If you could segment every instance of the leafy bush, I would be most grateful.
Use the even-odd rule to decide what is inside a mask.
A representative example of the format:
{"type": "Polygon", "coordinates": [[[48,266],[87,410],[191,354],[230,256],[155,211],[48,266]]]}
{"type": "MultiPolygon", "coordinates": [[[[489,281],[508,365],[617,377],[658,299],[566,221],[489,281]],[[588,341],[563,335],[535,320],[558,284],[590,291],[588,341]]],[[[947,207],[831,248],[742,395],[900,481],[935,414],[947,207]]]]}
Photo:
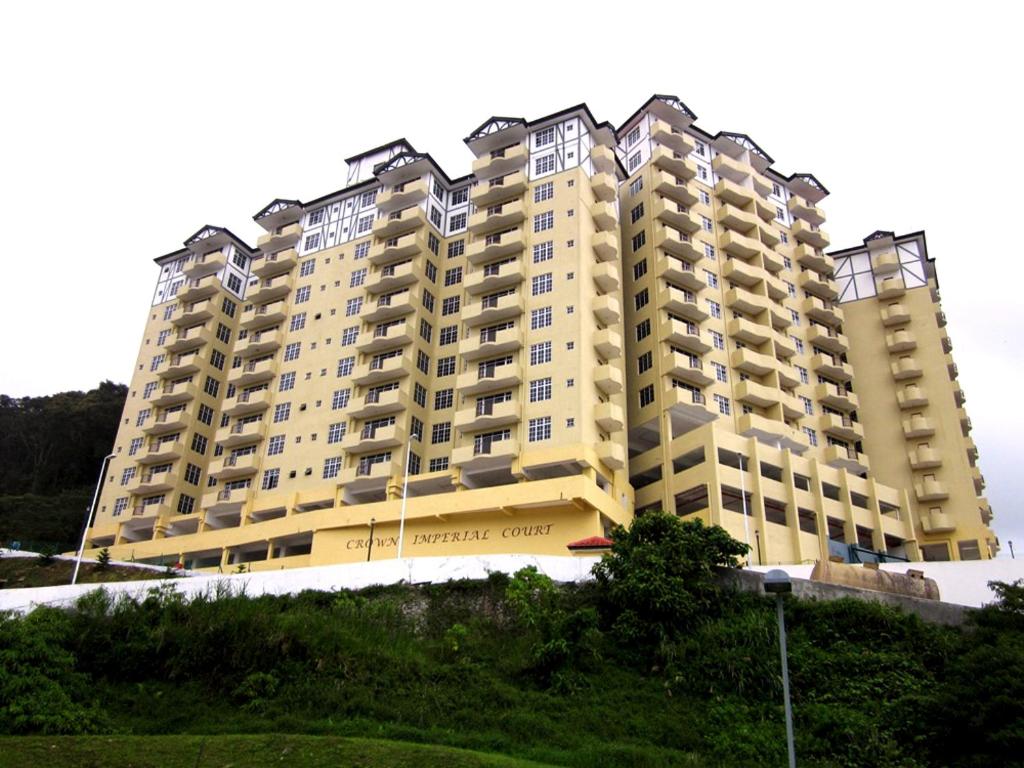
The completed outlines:
{"type": "Polygon", "coordinates": [[[634,519],[629,528],[619,527],[611,532],[612,548],[594,568],[594,574],[603,592],[607,616],[615,633],[624,643],[641,648],[658,648],[669,643],[704,618],[715,614],[721,591],[715,579],[715,567],[737,567],[738,559],[750,548],[734,539],[720,526],[706,527],[700,519],[684,522],[674,515],[658,512],[648,512],[634,519]]]}

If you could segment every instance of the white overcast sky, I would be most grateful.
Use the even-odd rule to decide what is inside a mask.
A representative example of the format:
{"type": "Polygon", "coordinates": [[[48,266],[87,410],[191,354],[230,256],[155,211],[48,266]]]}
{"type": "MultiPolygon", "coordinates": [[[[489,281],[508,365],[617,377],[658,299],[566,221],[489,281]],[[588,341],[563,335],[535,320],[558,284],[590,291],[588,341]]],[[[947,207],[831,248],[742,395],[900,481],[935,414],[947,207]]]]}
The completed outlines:
{"type": "Polygon", "coordinates": [[[695,112],[703,129],[747,132],[775,158],[778,170],[813,172],[833,192],[823,203],[834,248],[857,244],[873,230],[926,231],[931,255],[936,258],[944,306],[1001,540],[1016,539],[1024,553],[1024,527],[1013,490],[1014,452],[1024,437],[1021,403],[1013,395],[1024,378],[1018,344],[1024,329],[1024,299],[1011,264],[1020,257],[1021,151],[1021,11],[1017,3],[867,3],[580,3],[311,3],[277,1],[237,3],[9,3],[0,24],[0,208],[4,225],[0,302],[0,393],[18,396],[90,388],[102,380],[128,381],[157,275],[152,259],[173,249],[204,223],[226,226],[253,244],[260,231],[250,217],[274,197],[311,199],[344,186],[344,157],[401,136],[434,156],[453,177],[468,172],[472,156],[460,140],[491,114],[537,117],[585,100],[597,118],[618,125],[653,92],[676,94],[695,112]]]}

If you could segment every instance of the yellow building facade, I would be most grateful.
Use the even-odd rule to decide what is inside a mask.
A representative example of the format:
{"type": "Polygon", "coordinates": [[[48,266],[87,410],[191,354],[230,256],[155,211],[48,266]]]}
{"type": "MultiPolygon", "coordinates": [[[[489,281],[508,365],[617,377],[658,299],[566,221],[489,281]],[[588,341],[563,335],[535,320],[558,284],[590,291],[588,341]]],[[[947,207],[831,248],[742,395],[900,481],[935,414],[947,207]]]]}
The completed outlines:
{"type": "MultiPolygon", "coordinates": [[[[566,545],[629,522],[637,510],[659,507],[716,522],[752,545],[751,562],[938,557],[943,542],[950,557],[991,556],[996,541],[983,520],[969,526],[956,451],[975,468],[973,447],[951,435],[928,354],[929,409],[899,413],[942,422],[941,439],[891,447],[886,411],[905,391],[874,358],[881,306],[846,317],[818,207],[825,190],[810,174],[777,174],[770,158],[745,135],[703,132],[677,97],[654,96],[617,130],[581,105],[535,120],[492,117],[464,139],[474,158],[470,175],[454,178],[403,139],[348,158],[346,187],[312,201],[274,200],[253,217],[265,231],[253,248],[222,227],[205,226],[164,257],[121,425],[88,538],[91,549],[109,547],[113,556],[203,569],[278,568],[398,557],[496,553],[567,554],[566,545]],[[942,453],[943,471],[920,473],[909,451],[942,453]],[[891,466],[898,452],[907,468],[902,475],[891,466]],[[871,401],[858,402],[862,378],[871,401]],[[934,484],[949,494],[937,505],[934,484]],[[970,533],[978,549],[959,545],[970,533]]],[[[914,320],[904,330],[941,349],[940,334],[916,330],[927,309],[911,301],[914,320]]],[[[933,323],[936,299],[925,289],[933,323]]]]}

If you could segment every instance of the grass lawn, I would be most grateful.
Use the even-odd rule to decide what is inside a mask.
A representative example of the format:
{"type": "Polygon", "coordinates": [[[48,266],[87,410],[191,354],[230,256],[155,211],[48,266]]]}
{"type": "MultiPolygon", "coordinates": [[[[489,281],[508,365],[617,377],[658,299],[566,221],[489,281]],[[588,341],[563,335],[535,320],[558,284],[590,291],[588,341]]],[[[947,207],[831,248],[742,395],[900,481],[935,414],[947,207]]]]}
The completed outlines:
{"type": "MultiPolygon", "coordinates": [[[[0,585],[9,589],[66,585],[70,583],[74,567],[74,561],[56,560],[43,566],[36,557],[2,557],[0,561],[0,585]]],[[[78,583],[101,583],[140,580],[160,579],[164,577],[163,572],[155,570],[128,566],[111,566],[105,570],[98,569],[95,563],[83,561],[78,578],[78,583]]]]}
{"type": "Polygon", "coordinates": [[[267,734],[202,736],[197,735],[53,737],[0,737],[0,768],[27,768],[37,766],[59,766],[63,768],[263,768],[287,766],[294,768],[545,768],[542,764],[496,755],[444,747],[381,740],[319,736],[267,734]]]}

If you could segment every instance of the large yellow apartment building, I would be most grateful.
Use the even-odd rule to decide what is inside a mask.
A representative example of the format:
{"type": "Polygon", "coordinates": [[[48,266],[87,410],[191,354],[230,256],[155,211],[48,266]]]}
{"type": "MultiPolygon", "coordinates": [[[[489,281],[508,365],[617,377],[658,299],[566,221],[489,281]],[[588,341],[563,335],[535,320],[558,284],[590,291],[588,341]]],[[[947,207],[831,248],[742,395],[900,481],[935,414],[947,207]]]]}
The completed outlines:
{"type": "Polygon", "coordinates": [[[923,234],[874,233],[861,247],[830,253],[819,203],[828,192],[811,174],[782,175],[749,136],[704,132],[677,97],[653,96],[617,130],[580,105],[537,120],[491,117],[464,140],[474,156],[471,175],[454,178],[402,139],[348,158],[346,187],[309,202],[276,199],[253,217],[265,231],[253,248],[224,228],[205,225],[178,250],[156,259],[160,272],[123,418],[89,535],[90,548],[110,547],[113,556],[206,569],[277,568],[408,556],[509,553],[564,554],[572,541],[602,535],[644,509],[662,508],[722,525],[751,546],[753,563],[805,562],[822,558],[968,559],[993,557],[997,546],[953,363],[923,234]]]}

